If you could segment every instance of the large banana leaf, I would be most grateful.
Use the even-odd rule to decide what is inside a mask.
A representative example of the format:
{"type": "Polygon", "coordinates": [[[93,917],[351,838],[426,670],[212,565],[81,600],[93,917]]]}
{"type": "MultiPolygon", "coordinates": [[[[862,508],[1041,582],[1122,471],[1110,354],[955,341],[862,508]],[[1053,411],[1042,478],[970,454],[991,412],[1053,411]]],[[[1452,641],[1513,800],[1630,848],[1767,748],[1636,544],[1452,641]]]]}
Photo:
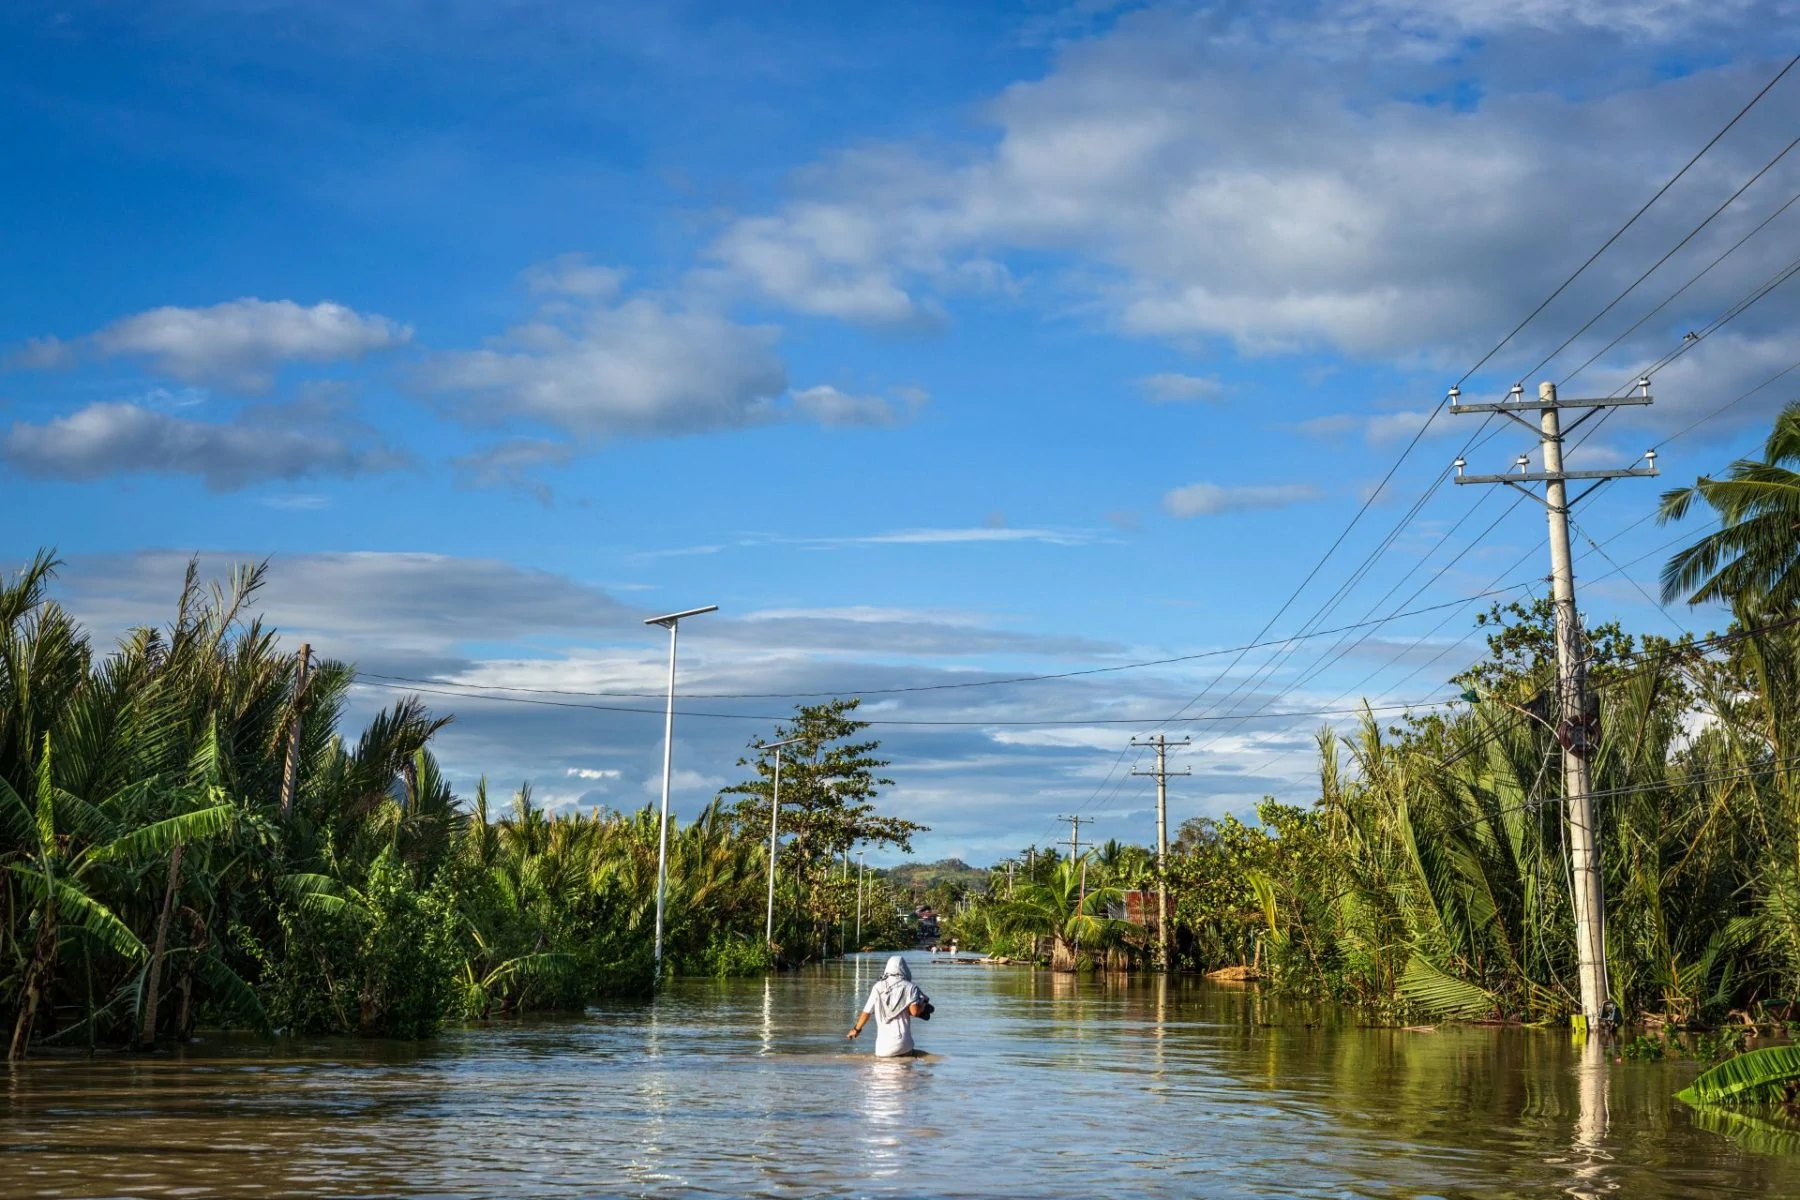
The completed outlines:
{"type": "Polygon", "coordinates": [[[268,1029],[268,1018],[260,999],[253,988],[215,953],[208,953],[196,964],[196,973],[236,1011],[249,1018],[258,1029],[268,1029]]]}
{"type": "Polygon", "coordinates": [[[1421,955],[1415,953],[1409,960],[1398,984],[1399,990],[1407,999],[1434,1015],[1476,1017],[1492,1012],[1498,1006],[1495,996],[1483,988],[1451,975],[1421,955]]]}
{"type": "Polygon", "coordinates": [[[223,804],[183,814],[146,825],[97,849],[93,857],[100,859],[114,859],[158,855],[168,852],[177,843],[193,841],[223,833],[232,823],[235,810],[231,804],[223,804]]]}
{"type": "Polygon", "coordinates": [[[88,896],[72,884],[49,876],[21,862],[7,863],[7,869],[21,880],[27,892],[40,902],[53,896],[59,921],[66,926],[74,926],[93,936],[110,949],[124,957],[134,959],[145,956],[144,944],[107,906],[88,896]]]}
{"type": "Polygon", "coordinates": [[[282,876],[277,885],[280,894],[303,911],[332,915],[346,911],[355,892],[339,881],[327,875],[313,873],[293,872],[282,876]]]}
{"type": "Polygon", "coordinates": [[[1750,1051],[1725,1061],[1698,1076],[1689,1087],[1678,1093],[1678,1098],[1691,1105],[1718,1104],[1756,1104],[1777,1098],[1791,1085],[1800,1084],[1800,1045],[1780,1045],[1750,1051]]]}

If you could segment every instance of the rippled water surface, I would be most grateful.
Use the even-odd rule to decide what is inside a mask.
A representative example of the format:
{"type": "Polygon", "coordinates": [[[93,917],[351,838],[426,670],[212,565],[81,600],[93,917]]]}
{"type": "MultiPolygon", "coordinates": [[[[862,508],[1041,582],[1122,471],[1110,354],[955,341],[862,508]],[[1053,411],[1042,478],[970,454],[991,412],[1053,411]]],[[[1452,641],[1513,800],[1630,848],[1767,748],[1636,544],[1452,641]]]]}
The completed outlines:
{"type": "Polygon", "coordinates": [[[7,1196],[722,1195],[1059,1196],[1800,1196],[1800,1158],[1778,1155],[1779,1141],[1736,1140],[1697,1126],[1672,1094],[1694,1073],[1691,1065],[1583,1060],[1564,1033],[1513,1029],[1370,1030],[1197,981],[1084,982],[1023,970],[919,961],[915,972],[939,1010],[916,1030],[927,1059],[880,1062],[842,1037],[879,960],[854,960],[768,980],[682,983],[654,1003],[609,1006],[585,1017],[456,1030],[422,1046],[336,1041],[294,1044],[218,1038],[174,1056],[35,1059],[0,1080],[0,1193],[7,1196]]]}

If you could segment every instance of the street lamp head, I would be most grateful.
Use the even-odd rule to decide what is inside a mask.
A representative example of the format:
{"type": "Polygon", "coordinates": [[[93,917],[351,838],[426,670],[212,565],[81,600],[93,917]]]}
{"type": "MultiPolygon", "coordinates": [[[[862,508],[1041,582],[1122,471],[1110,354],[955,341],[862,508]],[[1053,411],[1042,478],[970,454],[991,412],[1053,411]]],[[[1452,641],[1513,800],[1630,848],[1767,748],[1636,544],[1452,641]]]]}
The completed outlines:
{"type": "Polygon", "coordinates": [[[803,740],[803,738],[797,736],[770,743],[765,744],[760,748],[765,751],[770,750],[776,750],[783,747],[794,744],[803,740]]]}
{"type": "Polygon", "coordinates": [[[658,625],[668,629],[684,618],[700,615],[717,611],[718,605],[706,606],[647,619],[643,622],[648,625],[658,625]]]}

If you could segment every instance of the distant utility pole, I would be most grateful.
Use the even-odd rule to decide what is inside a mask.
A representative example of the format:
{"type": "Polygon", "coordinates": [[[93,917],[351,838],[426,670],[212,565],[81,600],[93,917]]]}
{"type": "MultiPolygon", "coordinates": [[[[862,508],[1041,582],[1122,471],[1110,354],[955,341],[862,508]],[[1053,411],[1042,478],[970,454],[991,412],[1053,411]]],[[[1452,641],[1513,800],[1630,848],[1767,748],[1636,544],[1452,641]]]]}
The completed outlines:
{"type": "Polygon", "coordinates": [[[1071,862],[1079,857],[1079,828],[1084,823],[1091,824],[1096,818],[1087,818],[1077,815],[1059,814],[1057,820],[1069,820],[1071,824],[1070,852],[1071,862]]]}
{"type": "Polygon", "coordinates": [[[1450,390],[1451,413],[1497,413],[1526,427],[1540,438],[1544,470],[1531,472],[1528,455],[1519,456],[1514,473],[1464,476],[1464,459],[1455,460],[1457,484],[1506,484],[1543,503],[1547,509],[1558,673],[1559,722],[1555,733],[1563,749],[1563,772],[1571,853],[1581,1001],[1585,1023],[1594,1028],[1610,995],[1605,945],[1605,916],[1598,833],[1593,811],[1589,758],[1597,742],[1598,710],[1589,707],[1581,629],[1575,599],[1568,515],[1574,505],[1612,478],[1657,476],[1654,450],[1645,453],[1643,466],[1613,470],[1565,471],[1563,463],[1564,438],[1602,409],[1652,404],[1648,378],[1640,378],[1636,396],[1596,399],[1559,399],[1554,383],[1540,382],[1536,401],[1524,399],[1522,385],[1515,384],[1505,402],[1463,405],[1457,387],[1450,390]],[[1572,500],[1567,497],[1566,484],[1573,479],[1594,481],[1572,500]],[[1565,430],[1561,425],[1560,412],[1566,409],[1588,410],[1565,430]],[[1537,411],[1537,426],[1518,414],[1537,411]],[[1545,483],[1543,496],[1526,484],[1545,483]]]}
{"type": "Polygon", "coordinates": [[[1134,746],[1153,746],[1157,754],[1154,771],[1132,771],[1133,775],[1153,776],[1157,781],[1157,814],[1158,928],[1160,969],[1167,972],[1171,960],[1168,900],[1166,880],[1167,842],[1167,781],[1170,774],[1181,776],[1191,775],[1191,768],[1172,773],[1166,767],[1166,750],[1172,744],[1182,748],[1191,744],[1191,739],[1183,738],[1180,742],[1170,743],[1165,734],[1160,733],[1141,741],[1134,737],[1130,744],[1134,746]]]}
{"type": "Polygon", "coordinates": [[[291,809],[294,801],[301,748],[301,723],[300,708],[310,675],[311,648],[309,643],[303,643],[300,649],[294,695],[292,716],[289,729],[279,803],[279,812],[285,816],[291,809]]]}

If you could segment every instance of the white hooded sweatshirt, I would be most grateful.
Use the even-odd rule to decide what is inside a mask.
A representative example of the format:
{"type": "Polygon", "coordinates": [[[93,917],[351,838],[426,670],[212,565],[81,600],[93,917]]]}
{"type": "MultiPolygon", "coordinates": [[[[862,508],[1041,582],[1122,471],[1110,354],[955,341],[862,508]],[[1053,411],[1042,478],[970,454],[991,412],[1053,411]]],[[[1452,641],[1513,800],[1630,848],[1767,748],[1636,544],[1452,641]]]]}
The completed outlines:
{"type": "Polygon", "coordinates": [[[889,958],[882,977],[874,985],[862,1011],[874,1017],[877,1024],[876,1057],[888,1057],[909,1054],[915,1049],[911,1035],[910,1006],[923,1000],[923,993],[912,981],[909,969],[903,957],[896,955],[889,958]]]}

